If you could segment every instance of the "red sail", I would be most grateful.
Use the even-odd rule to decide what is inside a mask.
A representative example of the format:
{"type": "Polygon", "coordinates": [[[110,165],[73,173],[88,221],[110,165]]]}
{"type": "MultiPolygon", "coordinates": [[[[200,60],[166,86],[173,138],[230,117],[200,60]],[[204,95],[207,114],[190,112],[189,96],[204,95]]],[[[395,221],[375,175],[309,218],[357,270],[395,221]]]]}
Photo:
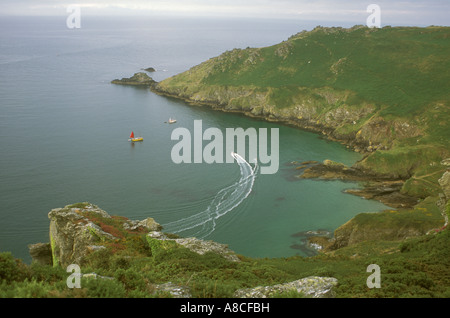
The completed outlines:
{"type": "Polygon", "coordinates": [[[132,130],[130,137],[130,138],[134,138],[134,132],[132,130]]]}

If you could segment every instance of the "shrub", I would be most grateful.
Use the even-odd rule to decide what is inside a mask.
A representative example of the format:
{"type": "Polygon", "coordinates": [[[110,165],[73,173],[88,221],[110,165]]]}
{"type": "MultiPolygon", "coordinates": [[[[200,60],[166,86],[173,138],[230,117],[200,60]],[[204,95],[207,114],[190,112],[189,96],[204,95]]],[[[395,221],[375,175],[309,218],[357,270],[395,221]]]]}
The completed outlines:
{"type": "Polygon", "coordinates": [[[49,282],[47,283],[63,281],[67,278],[67,273],[60,267],[55,267],[48,265],[42,265],[38,263],[34,262],[30,266],[30,273],[32,278],[38,281],[49,282]]]}
{"type": "Polygon", "coordinates": [[[14,282],[8,286],[4,286],[0,285],[0,298],[48,298],[53,297],[54,293],[51,292],[54,291],[54,287],[52,285],[42,281],[38,281],[34,279],[30,281],[26,280],[21,282],[14,282]]]}
{"type": "Polygon", "coordinates": [[[95,279],[91,278],[82,278],[81,282],[81,286],[87,290],[87,297],[94,298],[122,298],[126,296],[126,290],[121,283],[114,279],[107,279],[99,278],[95,279]]]}
{"type": "Polygon", "coordinates": [[[19,281],[25,279],[27,276],[27,270],[24,264],[19,260],[15,260],[12,255],[12,254],[8,252],[3,252],[5,253],[0,253],[0,280],[8,282],[19,281]]]}

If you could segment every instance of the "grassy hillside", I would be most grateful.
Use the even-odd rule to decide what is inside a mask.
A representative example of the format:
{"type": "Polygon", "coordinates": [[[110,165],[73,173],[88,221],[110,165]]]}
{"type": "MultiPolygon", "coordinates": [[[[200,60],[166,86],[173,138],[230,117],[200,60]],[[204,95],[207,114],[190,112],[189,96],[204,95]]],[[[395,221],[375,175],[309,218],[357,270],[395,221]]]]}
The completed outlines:
{"type": "MultiPolygon", "coordinates": [[[[236,289],[283,283],[310,276],[331,276],[338,279],[338,284],[335,289],[336,297],[384,297],[388,298],[409,297],[423,297],[446,298],[450,297],[449,255],[450,233],[447,229],[438,233],[411,239],[401,243],[389,241],[371,241],[340,249],[334,252],[307,258],[297,257],[270,259],[256,259],[241,257],[241,262],[232,262],[217,254],[211,253],[200,255],[182,247],[166,248],[151,246],[146,238],[124,237],[122,241],[128,245],[128,249],[115,249],[111,247],[92,254],[82,266],[83,274],[93,272],[109,279],[82,277],[81,288],[69,289],[65,283],[69,275],[62,266],[41,265],[37,263],[27,265],[12,257],[10,253],[0,253],[0,298],[77,298],[81,297],[96,298],[124,297],[131,298],[150,298],[171,297],[166,293],[156,291],[155,286],[169,281],[177,285],[189,288],[193,298],[209,298],[232,297],[236,289]],[[381,270],[381,288],[369,289],[365,282],[370,274],[366,271],[368,264],[378,264],[381,270]]],[[[302,295],[286,294],[278,297],[297,297],[302,295]]]]}
{"type": "MultiPolygon", "coordinates": [[[[101,249],[91,249],[79,264],[83,274],[79,288],[68,288],[66,282],[70,274],[59,261],[45,266],[36,261],[28,265],[6,253],[0,253],[0,298],[76,298],[80,297],[95,298],[149,298],[172,297],[158,286],[170,282],[180,288],[187,288],[193,298],[233,297],[236,290],[246,288],[284,283],[311,276],[334,277],[339,281],[334,291],[337,297],[450,297],[450,248],[450,231],[446,229],[403,241],[372,240],[311,257],[296,257],[269,259],[256,259],[239,255],[237,262],[211,251],[201,255],[183,246],[170,241],[159,241],[148,236],[147,231],[124,229],[123,222],[127,219],[119,216],[108,217],[95,213],[88,213],[89,220],[117,239],[113,241],[100,240],[95,244],[102,245],[101,249]],[[366,270],[369,264],[379,264],[381,272],[381,288],[370,289],[365,282],[370,274],[366,270]]],[[[288,292],[275,297],[303,297],[299,294],[288,292]]],[[[446,207],[449,214],[450,202],[446,207]]]]}
{"type": "Polygon", "coordinates": [[[423,113],[431,104],[448,103],[450,95],[450,60],[448,56],[450,52],[450,28],[440,27],[418,28],[395,28],[371,29],[364,27],[355,27],[351,29],[319,27],[310,32],[302,32],[277,45],[261,48],[236,49],[225,53],[166,81],[167,85],[207,86],[205,85],[236,86],[252,86],[260,88],[276,88],[282,103],[277,103],[277,107],[287,107],[290,101],[288,97],[297,94],[297,87],[312,88],[330,87],[335,90],[352,92],[351,97],[343,95],[339,101],[358,106],[363,101],[373,103],[378,107],[383,108],[382,115],[412,116],[423,113]],[[287,98],[284,105],[283,97],[287,98]]]}

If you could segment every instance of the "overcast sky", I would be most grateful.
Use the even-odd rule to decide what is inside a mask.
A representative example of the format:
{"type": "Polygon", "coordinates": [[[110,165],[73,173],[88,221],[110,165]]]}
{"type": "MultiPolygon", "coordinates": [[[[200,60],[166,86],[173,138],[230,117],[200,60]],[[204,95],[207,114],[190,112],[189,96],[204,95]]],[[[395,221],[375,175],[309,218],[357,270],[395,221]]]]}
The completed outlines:
{"type": "Polygon", "coordinates": [[[355,24],[365,24],[365,19],[369,15],[365,10],[369,4],[378,4],[381,9],[381,25],[416,25],[420,26],[433,25],[450,25],[450,0],[411,0],[399,1],[377,0],[284,0],[121,0],[0,0],[0,15],[67,15],[67,6],[72,5],[79,5],[83,15],[166,15],[189,16],[270,18],[310,20],[319,22],[336,21],[355,22],[355,24]]]}

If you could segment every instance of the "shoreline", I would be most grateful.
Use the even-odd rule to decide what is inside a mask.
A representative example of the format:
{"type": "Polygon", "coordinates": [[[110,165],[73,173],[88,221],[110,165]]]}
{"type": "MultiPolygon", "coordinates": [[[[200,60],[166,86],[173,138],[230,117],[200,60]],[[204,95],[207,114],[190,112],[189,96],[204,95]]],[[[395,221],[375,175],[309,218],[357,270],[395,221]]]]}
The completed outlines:
{"type": "MultiPolygon", "coordinates": [[[[341,171],[335,169],[331,169],[322,163],[318,163],[313,167],[309,167],[302,170],[308,176],[299,176],[299,178],[326,180],[335,180],[348,181],[362,183],[361,189],[348,189],[345,193],[358,196],[368,200],[375,200],[393,208],[412,208],[420,198],[400,194],[400,190],[406,179],[394,178],[388,178],[382,175],[370,174],[361,170],[357,170],[344,166],[341,167],[341,171]],[[344,170],[356,172],[352,175],[344,173],[344,170]],[[391,184],[395,184],[395,188],[392,188],[391,184]]],[[[161,90],[155,87],[158,84],[150,86],[150,91],[160,96],[171,98],[183,101],[190,106],[201,107],[208,107],[213,110],[228,113],[233,113],[263,121],[275,123],[317,134],[321,138],[344,145],[348,150],[360,153],[364,157],[354,163],[354,165],[362,160],[371,153],[366,151],[362,145],[358,146],[356,142],[346,139],[338,139],[330,135],[331,129],[317,124],[314,125],[310,122],[306,120],[295,120],[291,118],[285,118],[269,117],[262,115],[257,115],[241,109],[228,109],[222,105],[209,101],[194,101],[188,98],[161,90]],[[359,148],[359,151],[354,150],[359,148]]]]}
{"type": "MultiPolygon", "coordinates": [[[[230,100],[225,98],[223,102],[209,98],[202,99],[194,99],[186,94],[164,89],[158,82],[144,76],[145,80],[150,82],[147,87],[151,92],[160,96],[184,102],[187,106],[206,107],[211,110],[237,114],[258,120],[275,123],[313,133],[326,140],[340,143],[350,151],[354,151],[359,153],[363,156],[349,167],[343,164],[326,159],[321,163],[317,162],[292,168],[292,174],[299,170],[295,177],[300,179],[321,180],[336,180],[358,183],[358,189],[346,189],[343,193],[358,196],[366,200],[375,200],[384,204],[388,207],[380,211],[373,211],[370,222],[365,222],[365,213],[360,213],[335,229],[331,238],[320,236],[312,236],[308,238],[308,246],[317,251],[328,252],[369,240],[378,239],[400,241],[412,236],[422,235],[440,228],[445,220],[445,212],[440,208],[432,213],[427,213],[425,220],[423,213],[429,206],[425,208],[423,202],[429,203],[434,200],[435,207],[438,199],[435,194],[420,197],[420,192],[416,194],[401,192],[412,176],[410,172],[396,169],[381,170],[377,169],[377,161],[366,166],[365,162],[381,150],[390,150],[385,146],[373,146],[369,139],[357,138],[361,130],[348,133],[340,133],[337,126],[330,125],[326,126],[319,121],[297,117],[291,113],[275,113],[270,109],[245,108],[240,104],[230,104],[230,100]],[[414,215],[413,219],[405,226],[403,216],[414,215]]],[[[129,84],[126,79],[120,84],[129,84]]]]}

